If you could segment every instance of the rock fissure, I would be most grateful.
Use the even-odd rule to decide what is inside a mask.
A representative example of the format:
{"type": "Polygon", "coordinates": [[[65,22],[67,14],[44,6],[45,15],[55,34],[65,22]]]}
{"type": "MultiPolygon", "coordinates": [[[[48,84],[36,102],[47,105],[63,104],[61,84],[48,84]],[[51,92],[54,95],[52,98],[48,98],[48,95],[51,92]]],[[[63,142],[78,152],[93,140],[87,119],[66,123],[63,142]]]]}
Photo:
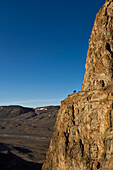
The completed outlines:
{"type": "Polygon", "coordinates": [[[111,50],[110,44],[108,43],[106,43],[106,50],[108,50],[110,52],[111,56],[112,59],[113,57],[113,52],[111,50]]]}
{"type": "Polygon", "coordinates": [[[110,128],[112,128],[112,120],[111,111],[109,114],[109,123],[110,121],[109,125],[110,123],[110,128]]]}
{"type": "Polygon", "coordinates": [[[74,110],[74,106],[72,104],[72,119],[73,117],[72,121],[75,126],[75,119],[74,110]]]}
{"type": "Polygon", "coordinates": [[[67,131],[66,133],[64,132],[65,137],[66,141],[65,142],[66,147],[66,151],[67,153],[67,149],[69,142],[69,133],[67,131]]]}
{"type": "Polygon", "coordinates": [[[81,139],[80,140],[80,146],[82,154],[82,158],[84,154],[84,146],[81,139]]]}

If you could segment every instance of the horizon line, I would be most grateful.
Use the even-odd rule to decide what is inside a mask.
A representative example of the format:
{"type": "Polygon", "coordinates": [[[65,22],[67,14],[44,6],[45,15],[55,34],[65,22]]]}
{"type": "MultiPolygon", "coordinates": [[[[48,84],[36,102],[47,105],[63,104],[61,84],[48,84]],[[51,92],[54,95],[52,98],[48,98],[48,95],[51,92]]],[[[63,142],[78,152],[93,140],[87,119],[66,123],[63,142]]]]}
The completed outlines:
{"type": "Polygon", "coordinates": [[[39,99],[29,100],[15,101],[11,101],[7,102],[9,101],[5,102],[0,102],[0,105],[18,105],[31,103],[38,102],[60,102],[63,100],[61,98],[58,98],[54,99],[39,99]]]}

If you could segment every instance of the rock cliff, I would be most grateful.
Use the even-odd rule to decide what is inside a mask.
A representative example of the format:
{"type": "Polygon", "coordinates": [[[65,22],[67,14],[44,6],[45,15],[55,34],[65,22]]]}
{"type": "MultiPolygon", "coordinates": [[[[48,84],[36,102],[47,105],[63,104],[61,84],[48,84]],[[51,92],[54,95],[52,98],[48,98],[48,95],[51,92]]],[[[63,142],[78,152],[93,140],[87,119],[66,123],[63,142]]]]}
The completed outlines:
{"type": "Polygon", "coordinates": [[[61,107],[59,111],[56,123],[54,128],[54,132],[46,158],[46,160],[42,168],[44,170],[94,170],[98,169],[107,170],[113,170],[113,0],[107,0],[103,6],[98,13],[96,17],[94,25],[89,42],[89,47],[87,56],[86,67],[86,71],[82,85],[81,92],[74,94],[68,96],[65,100],[61,102],[61,107]]]}

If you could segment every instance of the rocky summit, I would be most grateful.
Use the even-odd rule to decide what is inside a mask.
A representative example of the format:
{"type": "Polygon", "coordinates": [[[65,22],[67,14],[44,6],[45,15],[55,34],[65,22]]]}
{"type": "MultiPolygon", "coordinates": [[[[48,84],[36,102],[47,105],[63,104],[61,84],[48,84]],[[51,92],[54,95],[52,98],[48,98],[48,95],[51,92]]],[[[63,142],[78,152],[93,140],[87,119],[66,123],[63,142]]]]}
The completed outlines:
{"type": "Polygon", "coordinates": [[[58,114],[56,123],[54,128],[54,132],[51,140],[49,149],[47,154],[45,163],[43,165],[42,169],[45,170],[94,170],[98,169],[105,170],[113,170],[113,0],[107,0],[103,6],[98,13],[96,17],[94,25],[89,42],[89,47],[87,56],[86,67],[86,71],[82,85],[81,92],[74,94],[68,96],[65,100],[61,102],[61,107],[58,114]]]}

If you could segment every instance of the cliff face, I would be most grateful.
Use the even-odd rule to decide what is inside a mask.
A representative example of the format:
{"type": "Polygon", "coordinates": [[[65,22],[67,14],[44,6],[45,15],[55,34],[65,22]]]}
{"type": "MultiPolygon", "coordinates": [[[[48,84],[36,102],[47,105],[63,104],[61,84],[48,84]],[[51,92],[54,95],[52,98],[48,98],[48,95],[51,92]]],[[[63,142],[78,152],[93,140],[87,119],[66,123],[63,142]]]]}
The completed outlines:
{"type": "Polygon", "coordinates": [[[83,82],[81,92],[68,96],[68,98],[61,102],[61,106],[54,129],[54,132],[46,158],[45,162],[42,169],[45,170],[90,170],[103,169],[113,170],[113,81],[112,83],[113,77],[113,4],[112,0],[107,0],[104,5],[100,10],[96,17],[96,18],[89,43],[89,48],[87,56],[86,67],[86,71],[83,82]]]}
{"type": "Polygon", "coordinates": [[[84,78],[83,84],[82,86],[82,90],[89,90],[95,89],[109,85],[109,84],[113,78],[113,10],[113,4],[112,0],[108,0],[105,4],[100,10],[96,17],[96,18],[92,32],[91,37],[89,41],[89,47],[87,56],[86,67],[86,72],[84,78]]]}

